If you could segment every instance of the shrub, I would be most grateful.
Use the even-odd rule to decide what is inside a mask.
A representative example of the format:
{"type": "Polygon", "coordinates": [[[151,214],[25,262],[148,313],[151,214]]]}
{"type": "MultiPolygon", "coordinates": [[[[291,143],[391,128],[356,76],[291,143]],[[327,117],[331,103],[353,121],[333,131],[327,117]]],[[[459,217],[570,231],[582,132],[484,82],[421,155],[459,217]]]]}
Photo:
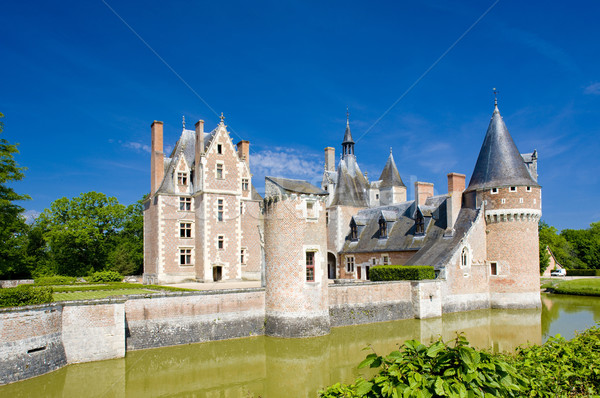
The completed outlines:
{"type": "Polygon", "coordinates": [[[566,276],[600,276],[600,270],[592,269],[569,269],[568,268],[566,276]]]}
{"type": "Polygon", "coordinates": [[[383,281],[406,280],[414,280],[435,279],[435,274],[433,266],[410,266],[388,265],[382,265],[370,268],[369,279],[373,281],[383,281]]]}
{"type": "Polygon", "coordinates": [[[57,275],[55,276],[50,276],[42,277],[35,279],[35,285],[65,285],[74,284],[77,278],[75,277],[63,276],[57,275]]]}
{"type": "Polygon", "coordinates": [[[52,295],[53,291],[51,287],[35,287],[31,285],[20,285],[20,286],[13,288],[0,289],[0,307],[9,307],[29,305],[49,303],[53,301],[52,295]]]}
{"type": "Polygon", "coordinates": [[[99,271],[101,272],[96,272],[90,276],[85,279],[89,282],[105,282],[103,283],[112,282],[120,282],[124,279],[122,275],[115,271],[99,271]]]}

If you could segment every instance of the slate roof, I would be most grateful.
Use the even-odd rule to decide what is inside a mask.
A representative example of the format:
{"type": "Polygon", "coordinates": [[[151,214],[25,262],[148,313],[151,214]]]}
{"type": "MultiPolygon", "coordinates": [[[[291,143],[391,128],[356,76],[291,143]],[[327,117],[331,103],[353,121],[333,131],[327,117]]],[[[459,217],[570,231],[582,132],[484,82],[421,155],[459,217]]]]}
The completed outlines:
{"type": "Polygon", "coordinates": [[[389,156],[382,172],[379,178],[381,181],[378,188],[401,187],[406,187],[401,178],[395,163],[391,150],[389,156]]]}
{"type": "Polygon", "coordinates": [[[340,252],[347,253],[378,252],[409,251],[416,251],[421,249],[430,242],[442,239],[447,226],[446,213],[446,195],[429,197],[425,204],[419,207],[429,209],[424,213],[425,235],[415,235],[415,220],[416,208],[415,201],[409,201],[397,204],[361,210],[352,218],[358,227],[358,239],[353,242],[348,235],[340,252]],[[387,222],[387,238],[380,238],[379,233],[379,218],[384,218],[387,222]]]}
{"type": "Polygon", "coordinates": [[[282,189],[291,193],[309,194],[320,195],[328,195],[329,193],[303,180],[282,178],[280,177],[272,177],[266,176],[265,179],[277,185],[282,189]]]}
{"type": "Polygon", "coordinates": [[[344,137],[342,144],[350,143],[354,144],[351,133],[349,123],[349,119],[347,119],[347,124],[344,137]]]}
{"type": "Polygon", "coordinates": [[[468,187],[466,191],[471,191],[506,186],[539,186],[532,178],[501,116],[497,106],[495,108],[468,187]]]}
{"type": "Polygon", "coordinates": [[[354,156],[348,156],[340,161],[337,172],[337,181],[331,206],[339,205],[359,207],[368,207],[368,192],[367,194],[368,183],[361,171],[354,156]]]}

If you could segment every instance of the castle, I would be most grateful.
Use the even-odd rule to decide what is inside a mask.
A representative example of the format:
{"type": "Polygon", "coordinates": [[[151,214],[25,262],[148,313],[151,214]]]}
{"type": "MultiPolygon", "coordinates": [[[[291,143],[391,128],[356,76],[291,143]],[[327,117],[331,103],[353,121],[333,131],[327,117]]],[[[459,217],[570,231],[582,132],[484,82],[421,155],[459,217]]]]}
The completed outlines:
{"type": "Polygon", "coordinates": [[[430,315],[481,308],[523,308],[540,306],[538,243],[538,222],[541,215],[541,188],[537,181],[537,152],[520,155],[496,105],[468,186],[464,174],[448,173],[448,193],[434,196],[433,183],[415,182],[415,200],[407,200],[406,189],[391,152],[378,180],[370,182],[358,166],[348,117],[339,161],[336,168],[335,149],[325,147],[325,167],[321,188],[304,181],[266,176],[264,200],[252,185],[248,140],[234,145],[223,119],[213,131],[205,134],[203,120],[196,123],[194,131],[184,129],[170,156],[164,157],[162,122],[152,123],[151,195],[144,204],[144,283],[173,283],[186,280],[209,281],[249,279],[263,279],[265,283],[266,333],[285,336],[295,334],[289,330],[302,330],[301,335],[324,334],[329,326],[328,280],[368,280],[370,267],[383,264],[432,265],[436,272],[436,286],[412,294],[425,294],[434,307],[430,315]]]}

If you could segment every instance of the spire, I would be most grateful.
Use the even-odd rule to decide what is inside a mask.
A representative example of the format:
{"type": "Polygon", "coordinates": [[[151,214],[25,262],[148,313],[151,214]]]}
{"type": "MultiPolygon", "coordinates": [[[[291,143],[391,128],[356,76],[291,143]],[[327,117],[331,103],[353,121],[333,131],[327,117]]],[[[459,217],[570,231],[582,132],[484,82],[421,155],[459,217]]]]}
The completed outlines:
{"type": "Polygon", "coordinates": [[[185,130],[185,124],[186,126],[185,121],[185,117],[183,114],[182,118],[182,122],[183,130],[185,130]]]}
{"type": "Polygon", "coordinates": [[[223,112],[221,112],[220,119],[220,124],[224,124],[224,120],[225,118],[223,114],[223,112]]]}
{"type": "Polygon", "coordinates": [[[390,148],[390,153],[386,163],[379,179],[381,180],[380,188],[397,187],[406,187],[402,180],[396,166],[392,153],[392,148],[390,148]]]}
{"type": "Polygon", "coordinates": [[[515,144],[502,118],[498,109],[496,100],[493,114],[472,175],[467,191],[486,189],[505,186],[539,186],[531,177],[515,144]]]}
{"type": "Polygon", "coordinates": [[[349,112],[347,107],[347,121],[346,128],[343,141],[342,144],[342,159],[346,158],[347,155],[354,155],[354,141],[353,141],[350,129],[349,122],[349,112]]]}

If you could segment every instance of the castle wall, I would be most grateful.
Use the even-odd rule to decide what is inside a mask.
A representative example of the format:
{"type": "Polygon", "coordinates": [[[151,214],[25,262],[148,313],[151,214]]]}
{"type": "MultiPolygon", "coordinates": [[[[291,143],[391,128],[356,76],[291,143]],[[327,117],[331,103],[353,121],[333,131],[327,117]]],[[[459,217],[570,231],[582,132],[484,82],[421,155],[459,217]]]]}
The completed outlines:
{"type": "Polygon", "coordinates": [[[339,273],[340,279],[353,279],[368,280],[367,275],[367,266],[369,269],[375,265],[384,265],[384,256],[388,256],[388,265],[404,265],[417,251],[416,249],[412,251],[400,251],[360,253],[346,253],[339,255],[339,273]],[[354,264],[355,262],[354,272],[347,272],[347,257],[354,257],[354,264]],[[376,264],[372,264],[374,260],[376,264]]]}
{"type": "Polygon", "coordinates": [[[261,280],[261,268],[264,256],[263,251],[261,231],[264,231],[264,224],[259,202],[255,201],[244,201],[244,207],[241,222],[241,247],[245,249],[245,264],[241,264],[242,279],[253,280],[261,280]]]}

